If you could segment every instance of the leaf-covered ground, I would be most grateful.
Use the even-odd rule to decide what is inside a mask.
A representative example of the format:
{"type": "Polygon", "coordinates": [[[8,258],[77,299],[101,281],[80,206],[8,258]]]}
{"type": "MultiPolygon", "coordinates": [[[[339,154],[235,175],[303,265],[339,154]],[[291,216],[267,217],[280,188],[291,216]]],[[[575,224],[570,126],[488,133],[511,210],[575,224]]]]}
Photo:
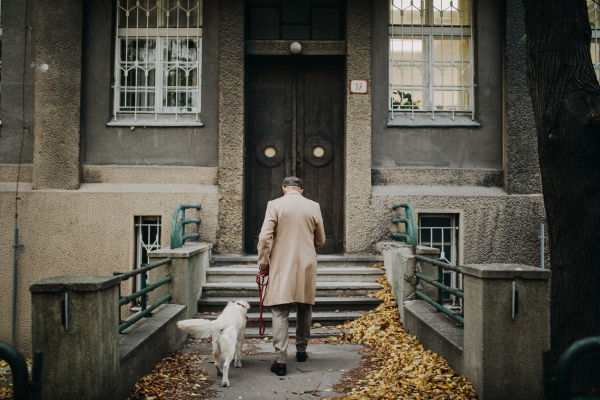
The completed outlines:
{"type": "Polygon", "coordinates": [[[472,386],[465,377],[456,373],[444,359],[421,345],[417,339],[404,331],[400,318],[397,303],[386,277],[382,276],[378,281],[385,287],[371,296],[385,300],[377,309],[352,322],[348,322],[343,326],[345,339],[368,347],[371,351],[371,355],[361,367],[351,373],[353,379],[340,384],[337,390],[343,389],[346,394],[345,399],[433,399],[437,400],[464,399],[476,399],[476,394],[472,386]]]}
{"type": "MultiPolygon", "coordinates": [[[[12,377],[10,367],[8,363],[4,360],[0,360],[0,400],[9,399],[13,399],[13,388],[12,377]]],[[[31,359],[26,359],[27,366],[31,366],[31,359]]]]}
{"type": "Polygon", "coordinates": [[[132,392],[127,400],[152,400],[175,399],[180,400],[203,399],[214,397],[213,390],[210,386],[215,382],[210,380],[209,381],[207,371],[201,368],[204,356],[196,354],[183,354],[179,352],[169,355],[156,365],[153,371],[149,374],[143,377],[134,387],[132,392]]]}

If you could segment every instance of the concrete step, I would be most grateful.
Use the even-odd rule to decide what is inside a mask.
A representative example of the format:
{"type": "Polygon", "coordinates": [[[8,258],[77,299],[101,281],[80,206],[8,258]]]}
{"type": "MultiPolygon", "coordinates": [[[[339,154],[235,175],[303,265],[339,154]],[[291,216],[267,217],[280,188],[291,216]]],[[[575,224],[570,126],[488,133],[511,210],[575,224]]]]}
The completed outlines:
{"type": "MultiPolygon", "coordinates": [[[[369,311],[374,309],[384,301],[377,298],[372,298],[364,296],[356,297],[315,297],[315,304],[312,308],[314,312],[331,311],[329,312],[340,311],[369,311]]],[[[220,312],[224,309],[228,302],[241,299],[246,301],[250,304],[252,312],[256,312],[259,307],[259,301],[258,297],[249,298],[229,297],[212,297],[198,300],[198,310],[200,313],[205,312],[220,312]]],[[[270,307],[266,307],[265,311],[270,313],[270,307]]]]}
{"type": "MultiPolygon", "coordinates": [[[[379,256],[355,256],[333,255],[317,255],[317,263],[319,267],[373,267],[374,264],[383,264],[383,257],[379,256]]],[[[211,267],[230,267],[237,266],[246,267],[250,266],[257,268],[258,255],[248,255],[244,256],[213,256],[211,260],[211,267]]]]}
{"type": "MultiPolygon", "coordinates": [[[[381,275],[385,274],[385,271],[377,268],[369,267],[347,267],[343,268],[335,267],[317,267],[317,282],[375,282],[381,275]]],[[[207,269],[207,282],[213,283],[226,282],[234,283],[238,282],[255,283],[256,275],[258,270],[257,267],[235,266],[228,266],[226,267],[212,267],[207,269]]]]}
{"type": "MultiPolygon", "coordinates": [[[[383,287],[379,283],[361,282],[316,282],[316,296],[320,297],[333,296],[363,296],[372,293],[381,289],[383,287]]],[[[258,297],[258,288],[255,282],[240,283],[222,282],[217,283],[205,283],[202,288],[202,297],[258,297]]]]}
{"type": "MultiPolygon", "coordinates": [[[[273,335],[272,327],[266,327],[264,336],[259,335],[259,331],[258,324],[251,325],[247,324],[244,337],[248,339],[259,338],[263,338],[267,337],[272,339],[273,335]]],[[[342,332],[338,328],[329,327],[329,329],[315,328],[311,328],[311,338],[327,338],[333,336],[340,336],[342,332]]],[[[289,329],[288,333],[290,338],[295,338],[296,329],[295,327],[289,329]]]]}
{"type": "MultiPolygon", "coordinates": [[[[316,312],[312,314],[312,324],[318,323],[322,326],[333,326],[342,325],[345,321],[358,319],[364,315],[364,312],[316,312]]],[[[266,323],[266,327],[272,327],[272,313],[263,313],[263,319],[266,323]]],[[[290,312],[288,321],[290,327],[296,327],[296,318],[297,314],[294,312],[290,312]]],[[[194,318],[198,318],[210,320],[216,320],[220,315],[201,315],[197,314],[194,318]]],[[[259,313],[248,313],[249,321],[259,321],[259,313]]]]}

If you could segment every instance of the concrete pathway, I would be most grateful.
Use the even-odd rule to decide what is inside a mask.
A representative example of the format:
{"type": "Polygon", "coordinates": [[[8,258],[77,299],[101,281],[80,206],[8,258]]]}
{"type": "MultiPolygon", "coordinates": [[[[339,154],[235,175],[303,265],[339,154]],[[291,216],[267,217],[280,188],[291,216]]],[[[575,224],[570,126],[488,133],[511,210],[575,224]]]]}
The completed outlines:
{"type": "MultiPolygon", "coordinates": [[[[308,345],[309,359],[303,363],[296,362],[295,355],[295,345],[289,344],[288,351],[287,376],[280,377],[270,372],[270,367],[274,360],[273,347],[272,342],[260,343],[250,343],[246,340],[243,349],[257,355],[246,355],[242,357],[242,368],[233,368],[233,361],[229,371],[230,387],[221,387],[221,376],[217,375],[215,365],[208,361],[213,359],[212,355],[208,355],[202,366],[209,372],[209,378],[217,382],[212,386],[219,397],[233,400],[242,398],[246,400],[283,399],[315,399],[339,397],[344,395],[335,391],[332,386],[341,382],[344,372],[357,368],[360,364],[362,346],[351,344],[320,344],[308,345]]],[[[210,354],[212,344],[208,343],[185,345],[181,350],[185,352],[190,351],[196,351],[202,354],[210,354]]]]}

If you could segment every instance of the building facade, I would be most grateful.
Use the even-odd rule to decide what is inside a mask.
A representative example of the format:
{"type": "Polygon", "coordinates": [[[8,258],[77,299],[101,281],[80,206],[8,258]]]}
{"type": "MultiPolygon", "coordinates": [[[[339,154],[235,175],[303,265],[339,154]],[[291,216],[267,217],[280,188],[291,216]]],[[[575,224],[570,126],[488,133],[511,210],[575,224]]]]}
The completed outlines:
{"type": "MultiPolygon", "coordinates": [[[[174,209],[180,204],[202,204],[201,212],[188,211],[188,217],[201,219],[200,240],[213,244],[215,254],[254,254],[267,201],[281,195],[281,180],[291,174],[304,179],[305,195],[321,204],[328,242],[321,253],[355,255],[376,253],[376,243],[391,239],[393,204],[411,202],[419,215],[420,242],[441,247],[447,260],[457,263],[518,263],[539,266],[539,224],[543,212],[535,130],[526,82],[523,9],[520,1],[466,0],[101,0],[97,1],[47,0],[7,1],[2,1],[2,43],[0,157],[1,279],[0,297],[6,306],[12,302],[13,238],[17,205],[20,240],[27,246],[19,254],[17,347],[30,353],[30,283],[53,276],[76,274],[108,275],[144,264],[146,250],[168,245],[174,209]]],[[[0,340],[10,340],[10,306],[0,310],[0,340]]]]}

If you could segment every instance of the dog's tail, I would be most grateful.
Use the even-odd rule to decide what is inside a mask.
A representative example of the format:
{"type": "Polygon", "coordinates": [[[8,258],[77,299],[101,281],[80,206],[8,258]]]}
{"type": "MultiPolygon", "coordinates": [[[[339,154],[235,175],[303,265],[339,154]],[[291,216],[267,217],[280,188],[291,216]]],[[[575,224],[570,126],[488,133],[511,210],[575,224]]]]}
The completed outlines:
{"type": "Polygon", "coordinates": [[[177,322],[177,326],[181,329],[196,337],[201,338],[206,338],[213,335],[220,329],[214,321],[210,321],[205,319],[189,319],[177,322]]]}

